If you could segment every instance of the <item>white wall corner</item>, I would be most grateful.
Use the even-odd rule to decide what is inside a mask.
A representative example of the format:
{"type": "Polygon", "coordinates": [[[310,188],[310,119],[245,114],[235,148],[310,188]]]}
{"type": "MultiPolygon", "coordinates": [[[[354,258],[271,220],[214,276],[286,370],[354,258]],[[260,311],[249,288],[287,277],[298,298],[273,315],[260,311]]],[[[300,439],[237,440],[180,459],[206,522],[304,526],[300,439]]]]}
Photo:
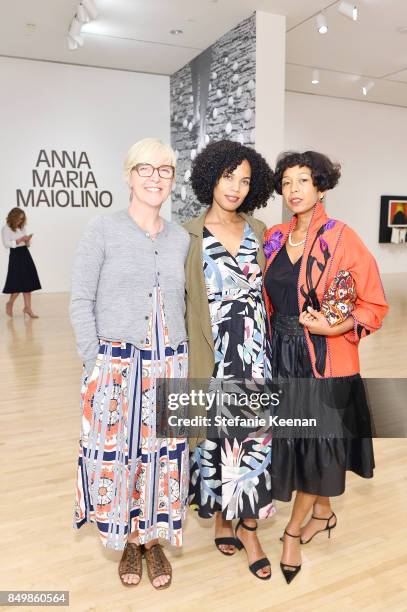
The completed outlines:
{"type": "MultiPolygon", "coordinates": [[[[286,20],[284,16],[276,15],[261,11],[256,11],[256,124],[255,128],[256,140],[256,148],[267,160],[274,170],[277,155],[284,149],[285,115],[285,76],[286,20]]],[[[268,227],[282,221],[282,204],[281,197],[276,195],[274,200],[271,200],[266,208],[255,212],[256,216],[264,221],[268,227]]]]}

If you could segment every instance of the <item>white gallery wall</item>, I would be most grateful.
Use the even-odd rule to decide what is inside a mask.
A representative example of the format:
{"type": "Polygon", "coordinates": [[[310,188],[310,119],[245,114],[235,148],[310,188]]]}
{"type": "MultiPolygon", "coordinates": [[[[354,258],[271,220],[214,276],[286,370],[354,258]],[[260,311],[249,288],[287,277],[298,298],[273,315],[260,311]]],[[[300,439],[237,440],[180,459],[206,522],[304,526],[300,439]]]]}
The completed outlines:
{"type": "MultiPolygon", "coordinates": [[[[122,178],[122,164],[128,148],[139,139],[149,136],[157,137],[169,142],[170,135],[169,102],[169,77],[34,61],[0,58],[0,81],[1,85],[0,106],[0,221],[2,226],[7,212],[19,202],[27,214],[29,231],[34,233],[31,250],[45,292],[69,291],[72,262],[75,247],[87,222],[93,217],[126,207],[128,203],[128,190],[122,178]]],[[[0,246],[0,282],[3,286],[7,269],[8,251],[0,246]]],[[[170,217],[170,202],[164,206],[163,216],[170,217]]]]}
{"type": "Polygon", "coordinates": [[[287,92],[286,97],[285,138],[285,148],[297,150],[314,149],[327,154],[342,164],[342,176],[338,185],[327,197],[327,210],[330,215],[346,222],[360,235],[376,258],[382,273],[398,273],[407,271],[407,245],[378,244],[380,205],[380,196],[385,195],[407,195],[407,109],[377,104],[287,92]]]}
{"type": "MultiPolygon", "coordinates": [[[[285,61],[286,39],[286,22],[285,17],[258,11],[256,15],[256,118],[255,135],[256,149],[266,158],[273,169],[276,157],[284,147],[285,105],[285,61]]],[[[257,210],[255,214],[269,227],[282,221],[282,204],[281,199],[277,194],[268,204],[266,208],[257,210]]]]}
{"type": "MultiPolygon", "coordinates": [[[[127,206],[127,187],[122,180],[122,163],[129,146],[146,135],[170,140],[170,102],[168,77],[33,61],[0,58],[0,135],[0,221],[2,225],[9,209],[16,205],[18,196],[28,218],[30,231],[34,232],[32,254],[37,265],[44,292],[69,291],[74,248],[86,224],[93,217],[127,206]],[[57,159],[51,159],[54,150],[61,158],[66,151],[65,168],[61,168],[57,159]],[[65,191],[59,204],[54,201],[58,191],[65,191]],[[38,183],[47,179],[56,183],[49,187],[38,183]],[[89,181],[87,186],[79,187],[80,179],[89,181]],[[69,167],[75,156],[77,168],[69,167]],[[70,179],[71,185],[62,184],[70,179]],[[92,203],[99,200],[98,208],[92,203]]],[[[406,245],[378,244],[380,196],[386,194],[407,195],[405,163],[407,156],[407,109],[289,92],[284,103],[284,19],[267,15],[269,22],[258,21],[256,91],[256,145],[273,166],[277,152],[284,148],[321,150],[342,163],[343,175],[339,185],[327,198],[328,213],[348,222],[362,237],[377,259],[382,273],[405,272],[407,265],[406,245]],[[265,79],[266,67],[261,64],[261,57],[273,58],[273,79],[265,79]],[[268,36],[269,28],[274,28],[274,37],[268,36]]],[[[281,209],[278,198],[260,213],[268,225],[281,220],[281,209]]],[[[0,284],[4,283],[9,252],[0,245],[0,284]]],[[[170,217],[170,202],[164,206],[164,216],[170,217]]]]}

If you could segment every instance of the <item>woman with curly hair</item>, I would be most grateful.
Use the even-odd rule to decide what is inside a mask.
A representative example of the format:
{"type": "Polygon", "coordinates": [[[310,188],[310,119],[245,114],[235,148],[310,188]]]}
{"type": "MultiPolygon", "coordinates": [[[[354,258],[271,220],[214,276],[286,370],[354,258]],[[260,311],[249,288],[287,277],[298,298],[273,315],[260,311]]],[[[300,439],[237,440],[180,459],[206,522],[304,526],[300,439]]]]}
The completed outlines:
{"type": "Polygon", "coordinates": [[[9,300],[6,304],[6,312],[8,316],[12,317],[14,304],[20,293],[23,293],[24,304],[23,313],[31,318],[39,318],[32,310],[31,303],[31,292],[41,289],[41,285],[39,279],[36,267],[29,250],[33,234],[28,234],[26,227],[26,213],[17,206],[9,211],[6,221],[6,225],[2,229],[2,238],[4,246],[9,249],[9,262],[7,275],[3,293],[10,295],[9,300]]]}
{"type": "Polygon", "coordinates": [[[300,544],[309,543],[318,532],[327,531],[329,535],[338,522],[329,498],[344,493],[346,471],[350,470],[365,478],[373,477],[374,462],[369,411],[359,370],[358,345],[361,338],[379,329],[383,318],[388,310],[376,262],[358,235],[345,223],[328,217],[322,204],[326,191],[335,187],[340,177],[340,167],[320,153],[309,151],[304,153],[290,152],[280,155],[275,173],[276,189],[293,215],[291,222],[274,226],[266,232],[264,249],[267,259],[264,287],[264,293],[271,334],[273,384],[276,380],[288,399],[278,406],[278,417],[299,418],[303,427],[289,431],[274,430],[272,476],[273,498],[289,502],[293,491],[297,491],[291,516],[284,532],[281,570],[289,584],[301,569],[300,544]],[[314,430],[304,426],[311,418],[315,419],[314,430]],[[311,517],[304,526],[304,520],[311,509],[311,517]]]}
{"type": "MultiPolygon", "coordinates": [[[[265,206],[273,190],[273,174],[266,161],[254,150],[233,141],[225,140],[210,144],[196,157],[190,182],[200,203],[209,207],[203,214],[185,225],[191,240],[186,266],[187,320],[189,343],[189,377],[195,379],[263,379],[267,375],[266,326],[265,310],[261,290],[264,261],[262,242],[265,226],[248,213],[265,206]]],[[[195,449],[191,457],[190,503],[203,519],[215,515],[215,544],[222,554],[230,555],[244,547],[248,555],[249,567],[253,574],[260,579],[269,579],[271,575],[270,561],[265,557],[256,534],[257,518],[265,518],[274,513],[270,483],[271,444],[268,438],[249,438],[240,443],[235,439],[203,440],[195,449]],[[239,519],[234,538],[232,522],[235,517],[239,519]]]]}

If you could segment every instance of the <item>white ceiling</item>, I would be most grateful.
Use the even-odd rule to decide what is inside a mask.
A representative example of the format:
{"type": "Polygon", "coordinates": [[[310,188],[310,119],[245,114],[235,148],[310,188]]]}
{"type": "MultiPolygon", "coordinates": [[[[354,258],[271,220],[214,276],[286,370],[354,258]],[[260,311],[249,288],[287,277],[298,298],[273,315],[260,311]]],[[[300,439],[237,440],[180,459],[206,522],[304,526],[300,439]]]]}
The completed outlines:
{"type": "Polygon", "coordinates": [[[79,0],[13,0],[3,3],[0,26],[0,55],[163,74],[172,74],[240,21],[257,9],[287,16],[287,90],[407,106],[407,32],[401,33],[399,29],[407,24],[407,0],[353,0],[359,10],[359,19],[354,23],[337,12],[339,1],[327,0],[94,0],[100,12],[98,19],[85,27],[85,46],[74,51],[69,51],[66,43],[66,34],[79,0]],[[330,28],[326,35],[321,35],[316,31],[314,14],[323,9],[330,28]],[[361,93],[361,85],[373,79],[376,84],[366,99],[361,93]],[[320,85],[311,85],[312,68],[320,69],[320,85]],[[183,34],[176,36],[170,34],[170,29],[183,29],[183,34]],[[27,32],[26,23],[35,24],[35,30],[27,32]]]}

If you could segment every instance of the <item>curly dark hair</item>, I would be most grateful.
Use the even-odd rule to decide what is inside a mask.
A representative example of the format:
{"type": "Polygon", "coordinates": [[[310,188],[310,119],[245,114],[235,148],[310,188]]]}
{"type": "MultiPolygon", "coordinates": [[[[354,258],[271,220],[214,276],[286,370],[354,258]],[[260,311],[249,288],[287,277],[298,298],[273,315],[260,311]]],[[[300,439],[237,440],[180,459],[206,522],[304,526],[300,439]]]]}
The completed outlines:
{"type": "Polygon", "coordinates": [[[192,188],[200,203],[209,205],[213,204],[213,191],[218,181],[226,171],[232,172],[246,159],[250,165],[251,171],[250,189],[245,199],[236,212],[246,213],[265,206],[274,189],[274,174],[265,159],[253,149],[231,140],[221,140],[207,145],[197,156],[193,164],[191,179],[192,188]]]}
{"type": "Polygon", "coordinates": [[[296,166],[310,168],[313,184],[319,191],[325,191],[334,188],[337,184],[341,175],[341,168],[340,164],[334,163],[326,156],[318,152],[313,151],[299,152],[288,151],[279,155],[275,171],[275,189],[281,196],[282,190],[282,180],[285,170],[296,166]]]}

